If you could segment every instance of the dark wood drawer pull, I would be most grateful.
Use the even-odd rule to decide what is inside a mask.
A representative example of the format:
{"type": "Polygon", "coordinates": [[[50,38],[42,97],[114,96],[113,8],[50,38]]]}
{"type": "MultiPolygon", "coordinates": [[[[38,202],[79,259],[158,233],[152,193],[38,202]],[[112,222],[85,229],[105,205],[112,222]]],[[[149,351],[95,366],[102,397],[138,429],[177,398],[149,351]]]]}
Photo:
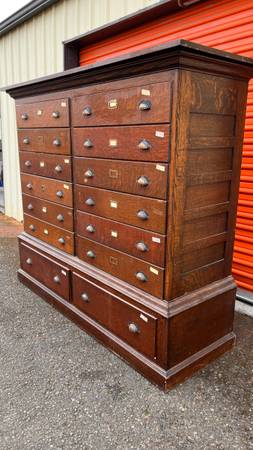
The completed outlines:
{"type": "Polygon", "coordinates": [[[54,276],[53,280],[56,284],[60,284],[60,277],[61,276],[57,275],[55,276],[54,276]]]}
{"type": "Polygon", "coordinates": [[[81,299],[86,303],[90,302],[89,301],[89,298],[87,294],[88,293],[82,293],[81,295],[81,299]]]}
{"type": "Polygon", "coordinates": [[[31,167],[32,165],[31,161],[27,160],[26,162],[25,160],[25,166],[27,167],[31,167]]]}
{"type": "Polygon", "coordinates": [[[151,148],[151,144],[146,140],[144,139],[140,141],[138,145],[138,148],[141,150],[149,150],[151,148]]]}
{"type": "Polygon", "coordinates": [[[26,187],[30,190],[33,188],[32,183],[28,183],[26,187]]]}
{"type": "Polygon", "coordinates": [[[21,116],[21,119],[24,120],[28,120],[29,117],[27,113],[23,113],[21,116]]]}
{"type": "Polygon", "coordinates": [[[27,205],[27,209],[29,210],[33,210],[34,209],[32,204],[31,203],[27,205]]]}
{"type": "Polygon", "coordinates": [[[62,237],[61,236],[58,240],[59,243],[63,245],[65,244],[65,239],[62,237]]]}
{"type": "Polygon", "coordinates": [[[62,167],[59,165],[58,164],[55,168],[55,170],[57,173],[61,173],[62,171],[62,167]]]}
{"type": "Polygon", "coordinates": [[[148,251],[148,246],[143,242],[138,242],[136,245],[137,250],[144,252],[148,251]]]}
{"type": "Polygon", "coordinates": [[[83,115],[86,116],[90,116],[92,114],[92,110],[91,107],[87,106],[83,109],[83,115]]]}
{"type": "Polygon", "coordinates": [[[90,251],[86,251],[88,252],[86,253],[88,257],[94,259],[96,255],[95,254],[92,250],[88,250],[90,251]]]}
{"type": "Polygon", "coordinates": [[[29,138],[27,137],[23,139],[23,143],[25,144],[29,144],[30,142],[29,138]]]}
{"type": "Polygon", "coordinates": [[[142,220],[147,220],[149,216],[147,212],[143,210],[139,210],[141,211],[138,211],[137,216],[139,218],[142,220]]]}
{"type": "Polygon", "coordinates": [[[63,222],[64,220],[64,216],[62,214],[58,214],[57,216],[57,220],[60,222],[63,222]]]}
{"type": "Polygon", "coordinates": [[[60,112],[59,111],[55,111],[52,113],[52,117],[57,119],[58,118],[60,117],[60,112]]]}
{"type": "Polygon", "coordinates": [[[26,261],[26,262],[28,265],[32,265],[32,259],[30,258],[29,257],[26,261]]]}
{"type": "Polygon", "coordinates": [[[63,191],[58,191],[57,190],[56,195],[58,198],[62,198],[64,196],[63,191]]]}
{"type": "Polygon", "coordinates": [[[90,206],[94,206],[95,205],[95,201],[91,198],[88,198],[85,202],[86,205],[90,206]]]}
{"type": "Polygon", "coordinates": [[[141,111],[150,110],[152,105],[150,100],[142,100],[139,104],[139,108],[141,111]]]}
{"type": "Polygon", "coordinates": [[[31,231],[35,231],[35,227],[32,223],[29,227],[29,228],[31,231]]]}
{"type": "Polygon", "coordinates": [[[129,323],[128,326],[129,331],[134,334],[139,334],[140,331],[138,326],[134,323],[129,323]]]}
{"type": "Polygon", "coordinates": [[[56,146],[60,146],[61,144],[61,140],[59,139],[54,139],[53,141],[53,145],[56,146]]]}
{"type": "Polygon", "coordinates": [[[136,277],[139,281],[144,282],[148,281],[147,280],[147,278],[146,275],[142,272],[138,272],[136,273],[136,277]]]}
{"type": "Polygon", "coordinates": [[[95,232],[95,228],[92,224],[88,224],[90,225],[87,225],[86,230],[87,231],[90,233],[94,233],[95,232]]]}
{"type": "Polygon", "coordinates": [[[85,148],[89,148],[93,147],[92,141],[89,139],[88,139],[84,141],[83,145],[85,148]]]}
{"type": "Polygon", "coordinates": [[[91,178],[95,175],[94,174],[93,171],[91,169],[87,169],[87,170],[84,175],[86,176],[84,177],[91,178]]]}
{"type": "Polygon", "coordinates": [[[139,177],[137,180],[137,182],[139,185],[144,187],[149,185],[149,181],[147,177],[143,175],[144,176],[139,177]]]}

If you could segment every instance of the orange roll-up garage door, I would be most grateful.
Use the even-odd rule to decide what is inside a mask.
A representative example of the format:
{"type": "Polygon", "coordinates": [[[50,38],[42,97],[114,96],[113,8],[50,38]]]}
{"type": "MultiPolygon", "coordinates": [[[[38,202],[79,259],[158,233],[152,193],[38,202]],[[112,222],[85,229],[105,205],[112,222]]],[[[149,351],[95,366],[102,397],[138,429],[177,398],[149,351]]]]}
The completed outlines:
{"type": "MultiPolygon", "coordinates": [[[[80,50],[80,66],[85,65],[93,62],[166,42],[173,39],[182,38],[197,42],[204,45],[248,56],[253,58],[253,0],[210,0],[206,2],[200,3],[169,16],[161,18],[93,45],[88,46],[80,50]]],[[[253,292],[253,80],[249,86],[247,113],[244,140],[242,168],[236,230],[236,237],[234,250],[233,273],[238,285],[242,288],[253,292]]]]}

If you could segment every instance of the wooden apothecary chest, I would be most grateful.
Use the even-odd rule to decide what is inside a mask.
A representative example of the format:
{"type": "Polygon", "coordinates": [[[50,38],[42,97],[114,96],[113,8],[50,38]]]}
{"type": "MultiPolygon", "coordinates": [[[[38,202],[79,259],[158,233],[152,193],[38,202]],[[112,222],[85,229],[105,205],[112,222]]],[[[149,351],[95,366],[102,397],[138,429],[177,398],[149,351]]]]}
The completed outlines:
{"type": "Polygon", "coordinates": [[[19,273],[20,280],[129,362],[147,377],[166,390],[230,348],[234,345],[233,320],[236,287],[231,274],[231,265],[248,80],[253,74],[252,60],[209,49],[183,40],[171,43],[82,68],[78,68],[8,88],[7,92],[16,99],[16,104],[25,229],[19,239],[21,266],[19,273]]]}

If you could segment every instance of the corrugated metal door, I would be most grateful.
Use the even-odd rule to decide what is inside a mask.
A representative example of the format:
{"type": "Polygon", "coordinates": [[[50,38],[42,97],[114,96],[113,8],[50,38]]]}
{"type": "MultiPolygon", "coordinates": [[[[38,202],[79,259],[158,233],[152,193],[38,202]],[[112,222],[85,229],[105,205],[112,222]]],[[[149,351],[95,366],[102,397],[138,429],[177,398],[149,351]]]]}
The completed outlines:
{"type": "MultiPolygon", "coordinates": [[[[175,39],[182,38],[197,42],[208,46],[248,56],[253,58],[253,0],[210,0],[181,11],[175,14],[150,23],[97,44],[80,50],[80,65],[82,65],[124,53],[155,45],[175,39]]],[[[253,291],[253,82],[250,82],[249,88],[247,114],[244,141],[239,200],[237,217],[236,236],[234,251],[233,272],[238,285],[242,288],[253,291]]]]}

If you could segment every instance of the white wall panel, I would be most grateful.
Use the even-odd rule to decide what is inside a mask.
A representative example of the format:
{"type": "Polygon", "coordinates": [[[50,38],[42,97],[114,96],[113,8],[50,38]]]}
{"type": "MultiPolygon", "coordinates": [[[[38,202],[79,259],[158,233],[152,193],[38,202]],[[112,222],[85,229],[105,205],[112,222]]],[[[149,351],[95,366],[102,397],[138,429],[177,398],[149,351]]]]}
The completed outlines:
{"type": "MultiPolygon", "coordinates": [[[[0,38],[0,53],[1,57],[0,72],[0,85],[4,86],[29,80],[63,70],[63,54],[62,41],[112,21],[150,5],[157,3],[157,0],[60,0],[54,5],[0,38]]],[[[5,93],[1,93],[0,101],[1,103],[3,160],[4,168],[5,198],[5,214],[22,221],[22,209],[20,183],[18,169],[19,165],[18,156],[14,102],[5,93]]]]}

